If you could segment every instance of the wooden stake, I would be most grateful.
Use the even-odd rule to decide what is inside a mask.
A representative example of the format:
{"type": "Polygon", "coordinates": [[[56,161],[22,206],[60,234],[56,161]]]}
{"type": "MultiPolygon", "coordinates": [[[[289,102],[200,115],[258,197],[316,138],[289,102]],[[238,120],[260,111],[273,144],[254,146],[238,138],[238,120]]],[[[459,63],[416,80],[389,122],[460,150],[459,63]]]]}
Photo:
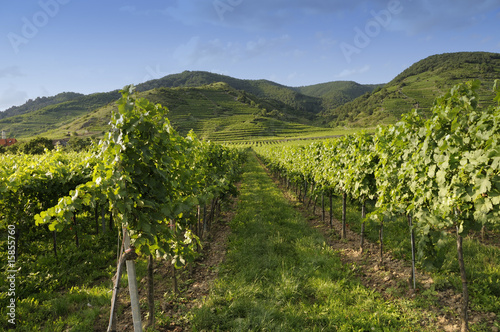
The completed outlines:
{"type": "MultiPolygon", "coordinates": [[[[137,279],[134,260],[128,258],[126,261],[129,289],[132,311],[134,330],[134,332],[142,332],[141,316],[139,299],[137,283],[137,279]]],[[[133,248],[130,247],[130,239],[127,231],[124,227],[124,234],[125,254],[128,251],[133,251],[133,248]]]]}

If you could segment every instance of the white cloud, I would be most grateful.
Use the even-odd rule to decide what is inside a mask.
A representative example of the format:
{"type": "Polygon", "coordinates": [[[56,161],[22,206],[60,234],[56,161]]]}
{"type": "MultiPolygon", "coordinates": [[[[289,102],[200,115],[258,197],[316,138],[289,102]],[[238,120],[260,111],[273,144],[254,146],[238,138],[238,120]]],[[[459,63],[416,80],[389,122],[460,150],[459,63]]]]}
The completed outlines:
{"type": "Polygon", "coordinates": [[[21,72],[21,70],[19,66],[8,66],[10,67],[1,68],[0,71],[0,78],[4,78],[9,77],[13,78],[14,77],[21,77],[25,75],[21,72]]]}
{"type": "Polygon", "coordinates": [[[323,32],[317,32],[315,36],[318,41],[322,47],[327,48],[327,49],[335,46],[338,44],[338,40],[334,39],[331,35],[331,33],[323,32]]]}
{"type": "Polygon", "coordinates": [[[370,65],[366,65],[360,68],[350,69],[344,69],[344,70],[335,76],[338,78],[344,78],[353,76],[367,72],[370,70],[370,65]]]}
{"type": "Polygon", "coordinates": [[[270,52],[277,52],[284,53],[283,47],[292,39],[287,34],[277,38],[259,38],[242,43],[234,42],[225,42],[219,39],[215,39],[204,41],[198,36],[192,37],[188,42],[177,47],[172,56],[183,65],[208,64],[216,62],[221,60],[233,62],[238,62],[239,60],[257,57],[270,52]]]}
{"type": "Polygon", "coordinates": [[[0,110],[4,110],[9,108],[13,106],[17,106],[21,105],[26,102],[28,98],[28,94],[26,91],[22,91],[18,90],[16,86],[12,84],[0,95],[0,110]]]}

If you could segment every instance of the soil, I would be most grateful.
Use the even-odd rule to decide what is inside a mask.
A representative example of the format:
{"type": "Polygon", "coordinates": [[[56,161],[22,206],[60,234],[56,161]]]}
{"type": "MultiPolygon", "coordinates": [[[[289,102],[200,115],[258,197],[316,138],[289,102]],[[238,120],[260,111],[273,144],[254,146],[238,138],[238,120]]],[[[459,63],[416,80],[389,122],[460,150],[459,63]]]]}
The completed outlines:
{"type": "Polygon", "coordinates": [[[500,232],[491,230],[485,230],[484,235],[479,231],[471,232],[469,233],[468,238],[475,240],[485,245],[493,246],[498,247],[500,248],[500,232]]]}

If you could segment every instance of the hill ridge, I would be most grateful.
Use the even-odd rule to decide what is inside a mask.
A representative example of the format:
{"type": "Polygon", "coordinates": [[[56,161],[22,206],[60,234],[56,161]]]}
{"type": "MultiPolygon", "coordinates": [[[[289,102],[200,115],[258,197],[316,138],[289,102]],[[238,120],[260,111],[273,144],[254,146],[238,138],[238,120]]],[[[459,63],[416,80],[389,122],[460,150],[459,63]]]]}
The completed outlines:
{"type": "MultiPolygon", "coordinates": [[[[480,79],[484,83],[479,91],[480,103],[491,102],[491,87],[494,79],[500,77],[500,54],[484,52],[458,52],[432,55],[413,64],[403,71],[387,84],[361,84],[351,81],[334,81],[298,87],[290,87],[264,79],[241,79],[205,71],[186,71],[138,84],[137,90],[147,96],[163,93],[169,94],[164,89],[203,87],[207,89],[222,89],[233,94],[236,104],[230,104],[237,109],[246,103],[251,109],[244,111],[256,117],[250,127],[263,120],[289,122],[306,126],[343,128],[348,127],[362,127],[367,128],[397,122],[402,114],[416,108],[428,113],[435,98],[457,83],[472,79],[480,79]]],[[[13,137],[27,137],[57,132],[72,135],[72,130],[90,132],[104,132],[108,129],[104,116],[95,118],[94,113],[105,114],[119,96],[118,90],[89,95],[67,92],[51,97],[38,98],[23,105],[10,108],[8,113],[0,112],[0,130],[4,130],[13,137]],[[79,127],[72,126],[78,122],[79,127]]],[[[226,106],[217,104],[217,100],[212,100],[209,105],[191,96],[189,107],[195,108],[205,104],[208,113],[203,117],[205,132],[225,131],[215,125],[220,114],[229,114],[226,106]],[[206,128],[211,127],[220,129],[210,131],[206,128]]],[[[179,95],[168,102],[178,103],[179,95]]],[[[181,121],[180,125],[185,125],[188,118],[181,121]]],[[[269,135],[272,131],[267,130],[265,135],[269,135]]]]}
{"type": "Polygon", "coordinates": [[[321,115],[330,126],[340,126],[348,124],[363,127],[370,126],[374,123],[379,124],[386,124],[393,123],[399,120],[402,114],[406,113],[413,108],[420,108],[424,115],[429,115],[434,99],[444,93],[456,84],[473,79],[479,79],[483,82],[479,92],[480,102],[491,102],[493,94],[491,90],[494,79],[500,78],[500,54],[484,52],[457,52],[432,55],[413,64],[398,75],[387,84],[342,105],[324,112],[321,115]]]}

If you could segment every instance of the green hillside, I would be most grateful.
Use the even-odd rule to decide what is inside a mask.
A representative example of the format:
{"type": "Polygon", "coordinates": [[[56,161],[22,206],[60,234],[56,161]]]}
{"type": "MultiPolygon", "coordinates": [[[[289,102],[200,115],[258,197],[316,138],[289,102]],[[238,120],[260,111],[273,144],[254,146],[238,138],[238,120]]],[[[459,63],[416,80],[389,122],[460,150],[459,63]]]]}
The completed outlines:
{"type": "Polygon", "coordinates": [[[54,104],[19,115],[7,117],[0,120],[0,129],[8,133],[9,137],[22,138],[43,135],[48,131],[58,129],[80,117],[85,115],[117,100],[119,96],[118,90],[113,92],[84,95],[75,99],[54,104]]]}
{"type": "Polygon", "coordinates": [[[399,119],[401,115],[408,112],[413,108],[418,108],[428,113],[433,103],[434,99],[456,84],[472,79],[479,79],[483,82],[479,92],[481,101],[492,100],[493,94],[491,90],[494,79],[500,78],[500,54],[496,53],[472,52],[461,52],[459,53],[450,53],[431,56],[412,65],[383,87],[379,87],[371,93],[367,93],[350,102],[322,114],[327,122],[332,126],[353,125],[364,127],[380,124],[393,123],[399,119]]]}
{"type": "Polygon", "coordinates": [[[0,113],[0,119],[23,114],[35,111],[48,106],[57,104],[77,99],[84,96],[83,94],[70,92],[63,92],[55,96],[49,97],[39,97],[34,100],[30,99],[24,104],[20,106],[14,106],[0,113]]]}
{"type": "MultiPolygon", "coordinates": [[[[294,128],[298,124],[309,125],[317,118],[317,114],[323,110],[321,98],[306,96],[280,84],[264,80],[243,80],[222,75],[205,72],[191,72],[187,71],[180,74],[170,75],[163,78],[146,82],[138,85],[136,90],[143,92],[155,89],[183,87],[198,87],[219,82],[224,82],[233,89],[240,101],[258,109],[251,112],[270,119],[270,123],[258,119],[254,121],[253,127],[261,127],[266,136],[273,132],[273,127],[294,128]],[[292,123],[284,125],[287,121],[292,123]]],[[[11,137],[24,138],[40,135],[48,136],[54,138],[61,138],[76,133],[87,135],[95,134],[99,135],[108,128],[107,123],[110,117],[103,114],[109,114],[110,108],[105,106],[118,98],[118,91],[96,94],[87,96],[76,94],[70,99],[52,98],[46,103],[29,103],[15,108],[25,110],[24,114],[12,113],[0,113],[5,116],[0,121],[0,129],[6,131],[11,137]],[[72,123],[79,123],[78,127],[72,123]]],[[[190,102],[190,107],[207,109],[207,116],[197,117],[191,127],[200,129],[200,121],[206,121],[205,128],[202,132],[218,132],[219,128],[213,123],[220,123],[220,119],[208,120],[221,112],[211,112],[202,101],[205,99],[198,99],[190,102]]],[[[174,124],[179,120],[182,130],[183,122],[190,119],[182,118],[173,120],[174,124]]],[[[176,98],[185,98],[181,97],[175,97],[167,103],[177,104],[176,98]]],[[[249,123],[242,122],[239,127],[246,127],[249,123]]],[[[216,104],[217,100],[207,103],[211,105],[216,104]]]]}
{"type": "Polygon", "coordinates": [[[322,110],[322,102],[321,98],[303,95],[292,88],[281,85],[277,83],[266,80],[253,80],[239,79],[223,75],[200,71],[185,71],[184,73],[169,75],[159,79],[146,82],[137,86],[138,91],[144,91],[162,87],[197,87],[214,83],[221,82],[226,83],[236,90],[241,90],[254,95],[264,100],[277,101],[282,103],[289,107],[289,111],[294,111],[298,114],[307,115],[311,118],[322,110]]]}
{"type": "MultiPolygon", "coordinates": [[[[167,107],[169,111],[168,117],[177,131],[184,135],[193,130],[201,138],[221,141],[232,140],[259,139],[273,137],[284,137],[307,136],[315,133],[327,135],[331,133],[329,129],[316,127],[308,124],[306,119],[296,116],[293,112],[289,112],[290,108],[280,102],[263,100],[249,93],[232,88],[228,84],[220,82],[199,87],[187,87],[167,88],[163,87],[141,92],[139,96],[167,107]]],[[[51,137],[60,137],[69,134],[87,135],[94,134],[99,135],[108,130],[108,124],[111,113],[116,106],[112,104],[98,109],[56,129],[46,133],[51,137]]]]}
{"type": "Polygon", "coordinates": [[[372,92],[375,88],[383,86],[383,84],[373,85],[364,85],[351,81],[335,81],[331,82],[293,88],[294,90],[305,95],[320,98],[322,99],[323,109],[327,111],[335,108],[355,99],[360,96],[368,92],[372,92]]]}
{"type": "MultiPolygon", "coordinates": [[[[288,87],[266,80],[244,80],[206,72],[185,72],[146,82],[137,86],[137,90],[150,100],[161,103],[171,109],[170,121],[184,134],[192,129],[203,137],[217,140],[251,138],[287,137],[318,134],[323,135],[332,131],[314,126],[317,121],[317,114],[324,110],[325,104],[323,97],[315,92],[316,88],[307,90],[307,95],[288,87]],[[221,95],[231,98],[231,102],[221,99],[221,95]]],[[[25,114],[6,117],[0,121],[0,128],[16,138],[24,138],[41,135],[53,138],[61,138],[73,135],[101,135],[108,130],[109,115],[113,107],[112,102],[118,98],[118,92],[104,93],[86,96],[80,95],[73,99],[35,109],[25,114]]],[[[321,93],[327,97],[335,95],[335,88],[342,89],[342,94],[356,94],[355,89],[343,83],[337,84],[330,83],[321,93]]]]}
{"type": "MultiPolygon", "coordinates": [[[[187,71],[139,84],[136,89],[145,97],[156,103],[161,103],[171,110],[170,119],[182,134],[192,129],[200,136],[214,140],[238,140],[244,138],[262,138],[324,135],[328,128],[360,127],[371,128],[379,124],[395,123],[403,114],[416,107],[428,113],[435,98],[457,83],[479,78],[483,83],[480,93],[480,103],[492,99],[491,87],[494,79],[500,78],[500,53],[462,52],[431,56],[414,64],[386,84],[364,85],[349,81],[331,82],[293,88],[265,80],[247,80],[201,71],[187,71]]],[[[0,130],[6,131],[10,137],[25,138],[41,135],[53,138],[61,138],[73,135],[101,135],[108,130],[109,115],[119,95],[118,91],[88,95],[65,93],[52,97],[38,98],[25,104],[0,113],[0,130]]]]}

